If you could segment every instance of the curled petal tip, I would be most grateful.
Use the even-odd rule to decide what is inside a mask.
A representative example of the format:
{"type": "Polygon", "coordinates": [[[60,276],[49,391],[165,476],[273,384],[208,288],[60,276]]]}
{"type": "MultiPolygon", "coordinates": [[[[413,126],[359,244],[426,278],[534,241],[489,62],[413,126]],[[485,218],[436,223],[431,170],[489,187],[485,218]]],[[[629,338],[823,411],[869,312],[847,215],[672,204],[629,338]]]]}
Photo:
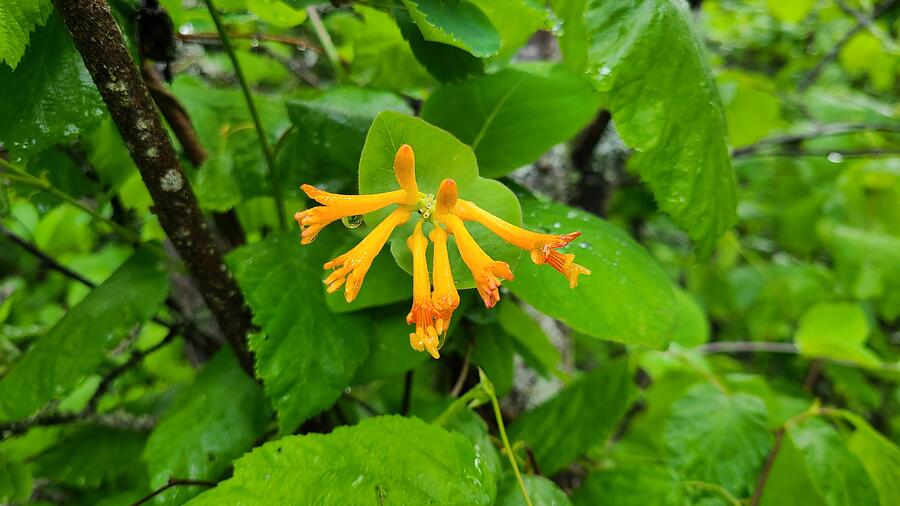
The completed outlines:
{"type": "Polygon", "coordinates": [[[576,239],[581,235],[581,231],[575,231],[565,234],[561,235],[560,238],[564,246],[570,243],[576,239]]]}

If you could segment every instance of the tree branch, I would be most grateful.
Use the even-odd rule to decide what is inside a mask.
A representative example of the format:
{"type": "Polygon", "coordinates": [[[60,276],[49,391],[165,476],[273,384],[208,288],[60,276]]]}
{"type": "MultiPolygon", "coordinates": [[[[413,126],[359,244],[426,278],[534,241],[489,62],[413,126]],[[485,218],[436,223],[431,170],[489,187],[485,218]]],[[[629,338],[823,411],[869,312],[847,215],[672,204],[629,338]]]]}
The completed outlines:
{"type": "Polygon", "coordinates": [[[843,124],[830,124],[817,127],[811,131],[807,132],[774,136],[763,139],[753,144],[733,150],[732,156],[737,157],[748,156],[758,153],[767,147],[797,144],[804,141],[829,136],[836,136],[854,133],[871,132],[900,133],[900,127],[889,125],[843,124]]]}
{"type": "Polygon", "coordinates": [[[886,12],[895,4],[897,0],[885,0],[874,8],[872,15],[869,19],[860,15],[856,15],[858,21],[856,25],[845,34],[832,48],[806,75],[798,86],[798,91],[802,92],[809,88],[818,78],[826,65],[836,58],[844,46],[858,33],[864,29],[886,12]]]}
{"type": "MultiPolygon", "coordinates": [[[[321,52],[322,48],[305,38],[292,36],[268,34],[228,33],[228,37],[232,39],[244,39],[253,42],[275,42],[295,47],[302,50],[310,50],[316,52],[321,52]]],[[[218,33],[204,33],[182,34],[178,33],[177,38],[186,42],[193,42],[201,44],[213,44],[222,45],[222,39],[218,33]]]]}
{"type": "Polygon", "coordinates": [[[184,261],[220,328],[248,374],[253,375],[253,360],[244,338],[251,328],[250,315],[238,286],[216,248],[195,196],[187,180],[149,93],[125,44],[124,38],[105,0],[53,0],[135,162],[154,202],[154,211],[163,229],[184,261]]]}
{"type": "Polygon", "coordinates": [[[153,99],[166,121],[170,126],[193,166],[199,168],[207,158],[208,154],[200,142],[186,109],[163,82],[151,61],[145,60],[141,66],[141,73],[153,99]]]}

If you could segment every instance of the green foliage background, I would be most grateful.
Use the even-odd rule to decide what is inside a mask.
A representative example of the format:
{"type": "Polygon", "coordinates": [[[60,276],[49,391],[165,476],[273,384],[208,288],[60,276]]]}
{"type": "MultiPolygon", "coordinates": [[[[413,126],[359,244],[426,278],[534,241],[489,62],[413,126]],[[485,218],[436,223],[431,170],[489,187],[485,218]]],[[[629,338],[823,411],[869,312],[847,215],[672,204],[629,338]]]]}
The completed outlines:
{"type": "MultiPolygon", "coordinates": [[[[771,505],[886,506],[900,503],[900,126],[898,119],[900,3],[874,0],[634,0],[216,0],[262,120],[256,125],[204,1],[162,0],[179,38],[169,90],[188,115],[207,157],[200,167],[181,162],[251,312],[256,330],[245,337],[255,358],[253,378],[242,370],[158,223],[151,198],[62,21],[49,0],[0,0],[0,504],[224,504],[771,505]],[[443,177],[455,177],[462,195],[511,222],[546,233],[583,232],[566,250],[593,272],[575,287],[475,224],[470,230],[489,253],[515,267],[500,304],[491,311],[467,288],[438,362],[408,347],[411,261],[402,226],[375,262],[355,303],[324,293],[322,264],[359,241],[386,213],[371,213],[359,229],[333,224],[311,246],[299,246],[299,230],[279,224],[274,195],[281,192],[286,216],[311,204],[298,189],[303,182],[340,193],[372,193],[394,189],[390,161],[402,142],[415,148],[420,189],[432,194],[443,177]],[[260,132],[274,148],[274,167],[262,153],[260,132]]],[[[135,55],[136,0],[108,1],[135,55]]],[[[451,247],[460,289],[474,284],[451,247]]]]}

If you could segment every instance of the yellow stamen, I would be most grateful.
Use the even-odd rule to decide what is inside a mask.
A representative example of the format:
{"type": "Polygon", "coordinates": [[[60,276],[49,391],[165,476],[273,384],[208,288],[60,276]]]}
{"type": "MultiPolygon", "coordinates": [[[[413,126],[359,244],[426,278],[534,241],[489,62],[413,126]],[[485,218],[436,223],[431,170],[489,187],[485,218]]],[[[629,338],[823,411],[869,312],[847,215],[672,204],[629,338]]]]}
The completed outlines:
{"type": "Polygon", "coordinates": [[[312,242],[323,228],[334,221],[341,218],[366,214],[391,205],[405,202],[407,195],[406,191],[402,189],[383,193],[364,195],[349,195],[329,193],[304,183],[301,187],[308,197],[324,205],[297,212],[294,217],[302,229],[301,244],[308,244],[312,242]]]}
{"type": "Polygon", "coordinates": [[[359,243],[349,251],[324,264],[325,269],[334,268],[335,270],[324,280],[328,293],[333,293],[346,283],[345,290],[345,299],[348,303],[353,301],[361,288],[364,278],[374,259],[381,250],[395,228],[408,220],[411,214],[410,209],[400,208],[394,211],[380,223],[359,243]]]}
{"type": "Polygon", "coordinates": [[[466,221],[475,221],[483,225],[505,241],[528,251],[533,262],[538,265],[547,263],[567,277],[573,289],[577,284],[577,276],[581,274],[590,275],[591,271],[573,262],[574,254],[562,254],[553,250],[565,246],[580,236],[580,232],[573,232],[560,235],[544,234],[526,230],[509,223],[486,211],[469,201],[458,199],[453,208],[453,213],[466,221]],[[565,270],[561,270],[563,265],[565,265],[565,270]]]}
{"type": "Polygon", "coordinates": [[[447,246],[448,233],[441,227],[436,224],[428,236],[434,245],[433,278],[434,290],[432,294],[432,303],[441,316],[443,332],[446,332],[449,326],[452,314],[459,305],[460,298],[452,275],[447,246]]]}
{"type": "Polygon", "coordinates": [[[418,202],[419,196],[415,173],[415,159],[413,149],[408,145],[404,143],[398,150],[395,156],[394,163],[394,168],[395,176],[402,190],[406,192],[403,204],[408,205],[413,205],[418,202]]]}
{"type": "Polygon", "coordinates": [[[407,240],[407,244],[412,253],[413,259],[413,305],[406,319],[408,324],[416,323],[416,331],[409,335],[411,346],[418,351],[428,351],[435,360],[440,356],[438,352],[439,342],[438,334],[442,332],[443,326],[439,313],[434,309],[431,298],[431,287],[428,273],[426,255],[428,241],[422,231],[422,223],[421,219],[417,224],[412,235],[407,240]]]}

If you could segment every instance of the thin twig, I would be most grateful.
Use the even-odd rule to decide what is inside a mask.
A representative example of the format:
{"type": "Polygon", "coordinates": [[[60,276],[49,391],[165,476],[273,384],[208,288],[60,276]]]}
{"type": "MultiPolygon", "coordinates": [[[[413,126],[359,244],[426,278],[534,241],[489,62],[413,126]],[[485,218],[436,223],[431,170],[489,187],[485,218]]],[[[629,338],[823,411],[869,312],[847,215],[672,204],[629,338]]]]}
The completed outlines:
{"type": "Polygon", "coordinates": [[[807,132],[775,136],[763,139],[753,144],[733,150],[732,155],[736,157],[746,156],[757,153],[768,147],[794,144],[804,141],[829,136],[835,136],[863,132],[877,132],[900,133],[900,127],[889,125],[843,124],[832,124],[828,125],[822,125],[807,132]]]}
{"type": "MultiPolygon", "coordinates": [[[[322,52],[322,48],[307,39],[302,37],[272,34],[252,33],[228,33],[229,39],[242,39],[254,42],[262,41],[267,42],[274,42],[295,47],[302,50],[311,50],[317,52],[322,52]]],[[[178,33],[177,38],[186,42],[207,43],[222,44],[220,33],[200,33],[184,34],[178,33]]]]}
{"type": "Polygon", "coordinates": [[[721,496],[732,506],[741,506],[741,502],[725,488],[720,485],[696,480],[688,480],[683,482],[685,485],[707,491],[713,492],[721,496]]]}
{"type": "Polygon", "coordinates": [[[839,156],[841,159],[846,158],[870,158],[893,157],[900,156],[900,149],[880,148],[866,149],[844,150],[839,149],[829,150],[808,150],[794,149],[760,153],[751,153],[735,157],[818,157],[839,156]]]}
{"type": "Polygon", "coordinates": [[[820,75],[826,65],[836,58],[845,45],[858,33],[886,12],[895,4],[897,0],[886,0],[875,7],[870,18],[858,17],[858,21],[854,27],[849,30],[813,68],[806,75],[798,86],[798,91],[802,92],[809,88],[816,80],[820,75]]]}
{"type": "Polygon", "coordinates": [[[800,352],[795,345],[791,343],[756,341],[721,341],[717,342],[708,343],[697,348],[701,353],[731,353],[754,352],[797,354],[800,352]]]}
{"type": "Polygon", "coordinates": [[[315,32],[321,43],[325,53],[331,64],[334,70],[336,79],[339,82],[343,81],[345,76],[345,72],[337,50],[317,11],[315,6],[308,6],[307,10],[309,18],[315,32]]]}
{"type": "Polygon", "coordinates": [[[450,392],[450,396],[454,397],[458,397],[465,383],[466,378],[467,378],[470,365],[470,358],[472,346],[470,341],[467,346],[462,367],[456,381],[450,392]]]}
{"type": "Polygon", "coordinates": [[[177,478],[170,478],[165,485],[151,492],[142,498],[131,504],[131,506],[138,506],[147,502],[170,488],[177,486],[195,486],[214,487],[218,484],[215,481],[203,480],[183,479],[177,478]]]}
{"type": "Polygon", "coordinates": [[[273,149],[269,142],[265,131],[248,82],[237,57],[236,53],[213,0],[204,0],[221,39],[222,44],[232,63],[239,84],[241,88],[259,138],[260,143],[268,168],[272,194],[275,202],[277,217],[282,230],[286,230],[287,224],[283,196],[278,175],[278,170],[273,149]]]}

